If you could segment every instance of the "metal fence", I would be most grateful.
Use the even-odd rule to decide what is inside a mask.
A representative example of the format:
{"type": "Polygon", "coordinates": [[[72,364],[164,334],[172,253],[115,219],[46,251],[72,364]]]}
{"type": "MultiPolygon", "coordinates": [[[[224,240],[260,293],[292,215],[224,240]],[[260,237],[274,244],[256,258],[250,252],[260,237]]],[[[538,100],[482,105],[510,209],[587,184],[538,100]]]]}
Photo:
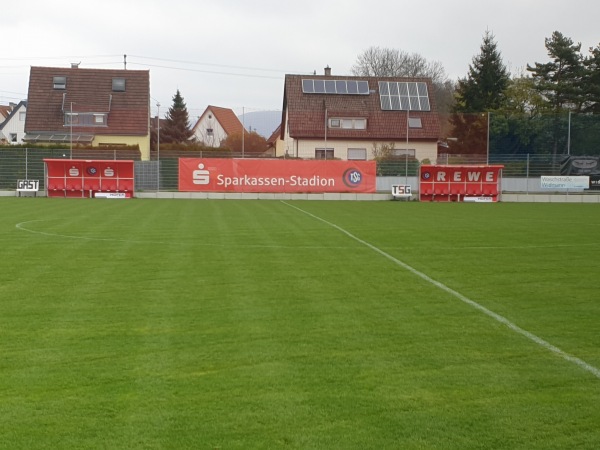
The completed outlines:
{"type": "Polygon", "coordinates": [[[566,111],[559,114],[541,114],[534,116],[512,112],[498,112],[473,113],[471,114],[454,114],[441,117],[442,129],[441,140],[447,144],[450,153],[466,154],[493,155],[500,157],[504,155],[524,156],[529,155],[551,155],[555,156],[563,154],[574,155],[600,155],[600,115],[578,114],[566,111]]]}
{"type": "MultiPolygon", "coordinates": [[[[0,190],[15,190],[17,179],[36,179],[40,181],[40,190],[44,190],[44,159],[122,159],[133,159],[135,163],[135,185],[137,191],[178,191],[178,159],[181,155],[165,154],[158,158],[158,154],[153,152],[151,161],[141,161],[138,155],[117,150],[80,150],[72,152],[68,149],[42,149],[17,148],[13,149],[0,149],[0,190]]],[[[492,154],[488,155],[457,155],[443,154],[433,163],[453,165],[466,164],[504,164],[503,178],[539,179],[540,175],[560,175],[561,161],[565,155],[513,155],[492,154]]],[[[399,159],[377,162],[377,177],[389,177],[410,178],[418,177],[420,163],[413,159],[399,159]]],[[[183,153],[186,157],[204,157],[217,156],[212,151],[210,155],[183,153]]],[[[241,157],[242,155],[228,153],[226,157],[241,157]]]]}

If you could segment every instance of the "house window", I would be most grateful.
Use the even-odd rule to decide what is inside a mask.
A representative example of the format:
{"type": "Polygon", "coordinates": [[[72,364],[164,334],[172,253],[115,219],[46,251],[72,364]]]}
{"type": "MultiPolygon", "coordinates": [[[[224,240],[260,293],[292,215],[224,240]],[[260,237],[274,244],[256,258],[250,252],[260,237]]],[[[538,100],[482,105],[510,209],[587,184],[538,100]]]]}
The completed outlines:
{"type": "Polygon", "coordinates": [[[347,159],[350,160],[366,160],[367,158],[367,150],[364,148],[349,148],[347,152],[347,159]]]}
{"type": "Polygon", "coordinates": [[[53,78],[53,88],[56,89],[66,89],[66,77],[62,76],[56,76],[54,77],[53,78]]]}
{"type": "Polygon", "coordinates": [[[124,92],[125,90],[125,78],[113,78],[112,81],[112,90],[116,92],[124,92]]]}
{"type": "Polygon", "coordinates": [[[415,149],[392,149],[391,151],[391,155],[397,157],[415,157],[416,151],[415,149]]]}
{"type": "Polygon", "coordinates": [[[355,129],[359,129],[363,130],[366,129],[366,119],[354,119],[353,122],[353,128],[355,129]]]}
{"type": "Polygon", "coordinates": [[[17,134],[15,133],[10,133],[9,136],[9,142],[13,143],[17,143],[17,134]]]}
{"type": "Polygon", "coordinates": [[[332,128],[354,129],[358,129],[362,130],[366,129],[366,119],[362,118],[330,118],[329,121],[329,127],[332,128]]]}
{"type": "Polygon", "coordinates": [[[79,124],[79,117],[78,113],[65,113],[65,125],[69,126],[70,125],[75,125],[79,124]]]}
{"type": "Polygon", "coordinates": [[[207,128],[206,131],[208,136],[213,136],[213,129],[211,128],[207,128]]]}
{"type": "Polygon", "coordinates": [[[421,118],[417,118],[409,117],[408,120],[408,124],[409,128],[422,128],[422,123],[421,118]]]}
{"type": "Polygon", "coordinates": [[[26,112],[22,111],[20,112],[19,113],[19,121],[25,121],[26,117],[26,112]]]}
{"type": "Polygon", "coordinates": [[[321,160],[330,159],[334,159],[334,149],[332,148],[319,148],[315,149],[315,159],[321,160]]]}
{"type": "Polygon", "coordinates": [[[69,113],[65,113],[65,121],[64,125],[67,126],[75,125],[81,127],[99,127],[107,125],[107,113],[69,113]]]}

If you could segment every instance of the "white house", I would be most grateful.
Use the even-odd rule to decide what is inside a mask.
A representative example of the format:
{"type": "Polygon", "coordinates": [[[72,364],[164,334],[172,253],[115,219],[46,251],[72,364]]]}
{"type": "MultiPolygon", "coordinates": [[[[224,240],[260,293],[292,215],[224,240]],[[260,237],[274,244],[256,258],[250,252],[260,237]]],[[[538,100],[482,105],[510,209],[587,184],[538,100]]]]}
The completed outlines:
{"type": "Polygon", "coordinates": [[[11,144],[22,144],[23,142],[26,115],[27,105],[27,101],[22,101],[12,108],[6,119],[0,125],[0,141],[5,141],[11,144]]]}
{"type": "Polygon", "coordinates": [[[230,135],[238,133],[241,134],[244,129],[243,125],[235,114],[231,109],[214,106],[209,105],[192,128],[194,138],[199,142],[211,147],[219,147],[224,140],[230,135]]]}

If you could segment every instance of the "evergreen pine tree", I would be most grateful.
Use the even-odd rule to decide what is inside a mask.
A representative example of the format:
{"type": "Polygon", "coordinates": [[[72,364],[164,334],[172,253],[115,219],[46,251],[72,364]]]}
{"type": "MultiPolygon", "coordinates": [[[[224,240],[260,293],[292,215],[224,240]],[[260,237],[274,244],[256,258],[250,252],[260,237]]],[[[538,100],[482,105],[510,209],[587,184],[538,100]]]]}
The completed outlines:
{"type": "Polygon", "coordinates": [[[584,60],[585,73],[582,81],[583,93],[585,97],[584,112],[590,112],[594,114],[600,114],[600,45],[589,49],[591,55],[584,60]]]}
{"type": "Polygon", "coordinates": [[[484,35],[479,55],[474,57],[466,78],[459,79],[456,94],[456,101],[450,121],[453,128],[452,136],[456,139],[450,142],[450,146],[453,153],[475,154],[485,154],[487,147],[487,112],[500,108],[504,100],[505,91],[509,84],[510,76],[503,62],[492,32],[486,31],[484,35]]]}
{"type": "Polygon", "coordinates": [[[537,63],[532,67],[528,65],[527,70],[531,72],[539,92],[547,99],[553,111],[558,114],[566,109],[580,111],[584,102],[582,79],[584,75],[584,66],[582,57],[580,53],[581,44],[574,44],[572,40],[556,30],[550,38],[545,38],[545,44],[548,54],[552,60],[547,63],[537,63]]]}
{"type": "Polygon", "coordinates": [[[173,104],[168,111],[166,117],[164,124],[161,129],[160,136],[161,142],[170,143],[187,143],[193,135],[189,122],[189,117],[186,105],[182,96],[181,95],[178,89],[173,99],[173,104]]]}
{"type": "Polygon", "coordinates": [[[457,91],[457,103],[454,108],[455,112],[470,113],[481,113],[500,108],[504,98],[504,93],[510,81],[510,76],[503,62],[492,33],[486,30],[480,50],[480,54],[474,57],[469,69],[467,78],[459,79],[457,91]]]}

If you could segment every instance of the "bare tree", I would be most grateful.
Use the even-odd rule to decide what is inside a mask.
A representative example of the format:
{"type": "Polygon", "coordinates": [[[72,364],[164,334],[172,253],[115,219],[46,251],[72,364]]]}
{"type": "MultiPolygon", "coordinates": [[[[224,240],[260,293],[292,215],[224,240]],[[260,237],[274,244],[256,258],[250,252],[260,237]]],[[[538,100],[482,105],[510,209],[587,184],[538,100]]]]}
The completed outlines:
{"type": "Polygon", "coordinates": [[[358,56],[356,62],[351,69],[352,74],[356,76],[397,77],[426,77],[431,78],[435,91],[434,93],[439,112],[443,113],[448,111],[453,101],[454,83],[449,79],[443,66],[439,61],[429,61],[421,55],[416,53],[410,53],[395,49],[375,47],[370,47],[358,56]]]}

